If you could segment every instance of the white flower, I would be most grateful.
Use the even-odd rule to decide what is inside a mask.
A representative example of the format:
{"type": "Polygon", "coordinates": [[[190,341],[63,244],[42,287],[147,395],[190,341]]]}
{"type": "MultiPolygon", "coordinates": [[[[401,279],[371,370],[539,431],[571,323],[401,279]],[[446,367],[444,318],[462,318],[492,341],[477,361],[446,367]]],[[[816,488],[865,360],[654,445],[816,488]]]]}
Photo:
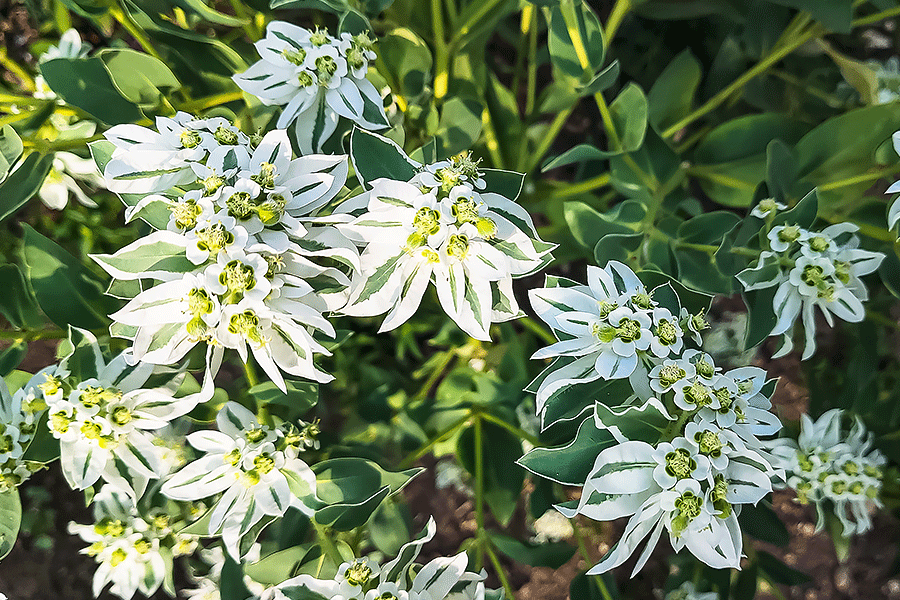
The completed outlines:
{"type": "Polygon", "coordinates": [[[779,210],[783,210],[787,208],[786,204],[776,201],[772,198],[768,198],[760,201],[752,210],[750,214],[755,217],[762,219],[773,218],[779,210]]]}
{"type": "Polygon", "coordinates": [[[437,171],[439,176],[453,182],[452,186],[428,188],[417,183],[419,178],[432,173],[426,169],[407,182],[379,178],[371,183],[372,189],[338,207],[338,230],[362,247],[360,268],[353,276],[348,304],[341,312],[355,316],[371,316],[388,312],[380,331],[394,329],[409,319],[418,307],[430,281],[434,283],[442,308],[464,331],[476,339],[490,340],[489,325],[518,317],[521,313],[512,293],[512,279],[534,272],[542,266],[553,246],[539,241],[528,214],[510,200],[495,193],[475,191],[462,177],[461,172],[469,172],[469,158],[463,155],[437,171]]]}
{"type": "Polygon", "coordinates": [[[81,180],[96,188],[104,188],[104,180],[100,175],[93,160],[82,158],[72,153],[61,151],[55,153],[51,169],[38,191],[38,196],[47,207],[56,210],[62,210],[67,205],[70,193],[82,204],[91,208],[99,206],[83,192],[76,181],[81,180]]]}
{"type": "Polygon", "coordinates": [[[677,319],[665,308],[657,307],[636,275],[626,265],[611,260],[605,268],[589,266],[587,272],[588,286],[557,278],[557,286],[531,290],[529,294],[532,305],[538,316],[550,326],[559,341],[536,352],[531,358],[570,357],[575,359],[559,368],[552,368],[537,390],[537,412],[541,412],[547,401],[555,392],[573,383],[588,382],[601,378],[618,379],[630,377],[637,369],[642,357],[648,354],[664,359],[679,352],[683,345],[683,332],[677,319]]]}
{"type": "Polygon", "coordinates": [[[857,416],[849,433],[843,434],[841,424],[844,414],[841,409],[831,409],[814,422],[808,415],[801,416],[801,430],[797,441],[783,438],[768,443],[774,462],[786,471],[785,484],[797,492],[797,501],[803,504],[814,502],[818,511],[817,531],[824,527],[826,509],[830,506],[842,525],[844,537],[865,532],[872,526],[869,510],[871,504],[882,506],[879,497],[886,458],[878,451],[872,449],[872,437],[857,416]]]}
{"type": "Polygon", "coordinates": [[[238,86],[245,91],[258,97],[264,104],[284,106],[276,127],[283,129],[294,123],[301,152],[307,154],[321,151],[322,146],[333,134],[341,116],[370,131],[389,127],[379,92],[365,77],[369,62],[376,58],[371,41],[364,33],[354,36],[344,33],[337,39],[320,30],[312,31],[280,21],[273,21],[267,26],[266,37],[254,44],[262,59],[245,72],[233,77],[238,86]]]}
{"type": "Polygon", "coordinates": [[[50,46],[38,59],[40,63],[59,58],[73,59],[86,57],[92,48],[91,44],[83,43],[77,30],[71,27],[61,35],[58,46],[50,46]]]}
{"type": "Polygon", "coordinates": [[[93,557],[98,564],[93,580],[93,594],[98,597],[107,584],[111,583],[110,592],[125,600],[129,600],[139,591],[146,596],[151,596],[162,584],[171,568],[171,558],[165,559],[161,550],[165,547],[170,536],[168,527],[159,528],[153,521],[149,522],[138,516],[133,499],[121,491],[106,484],[94,497],[95,525],[79,525],[73,522],[69,524],[69,532],[78,535],[90,545],[80,552],[93,557]]]}
{"type": "MultiPolygon", "coordinates": [[[[202,389],[195,394],[175,399],[183,377],[175,377],[164,387],[143,390],[144,385],[153,373],[153,366],[148,364],[130,367],[128,354],[120,354],[106,364],[96,345],[96,340],[87,332],[82,333],[91,343],[97,367],[97,376],[82,381],[70,380],[64,361],[54,375],[65,379],[65,385],[72,391],[65,395],[53,393],[45,396],[49,418],[47,424],[53,434],[60,442],[60,461],[64,476],[73,489],[86,489],[102,478],[125,492],[140,497],[149,480],[161,477],[158,448],[154,445],[152,432],[165,426],[169,421],[190,411],[199,403],[209,399],[213,392],[211,377],[207,377],[202,389]],[[126,466],[131,480],[126,481],[116,464],[118,460],[126,466]]],[[[58,386],[54,381],[50,389],[58,386]]]]}
{"type": "Polygon", "coordinates": [[[279,432],[259,423],[254,414],[236,402],[229,402],[220,411],[216,420],[219,431],[202,431],[190,434],[187,438],[190,445],[206,454],[192,462],[168,479],[162,486],[162,493],[175,500],[190,501],[223,494],[209,514],[208,534],[222,536],[229,554],[236,560],[241,559],[238,547],[241,538],[266,515],[280,517],[292,506],[302,507],[300,496],[305,497],[315,493],[315,476],[303,460],[286,457],[279,432]]]}
{"type": "Polygon", "coordinates": [[[17,487],[31,476],[32,471],[41,467],[37,464],[21,460],[26,449],[34,437],[38,423],[46,408],[40,386],[47,381],[47,375],[52,373],[53,367],[41,371],[34,376],[21,388],[10,394],[6,382],[0,382],[0,493],[4,493],[17,487]]]}
{"type": "Polygon", "coordinates": [[[860,277],[877,270],[885,254],[859,249],[859,240],[855,233],[859,228],[849,222],[828,226],[820,232],[810,232],[795,225],[774,227],[768,234],[770,246],[779,256],[767,251],[762,253],[756,266],[744,270],[737,276],[747,291],[777,286],[772,305],[777,321],[770,335],[784,335],[784,344],[775,357],[781,356],[793,349],[790,334],[798,317],[802,317],[805,334],[805,345],[802,359],[806,360],[815,353],[815,307],[820,309],[829,325],[833,326],[833,315],[848,322],[859,322],[866,316],[863,304],[868,298],[868,292],[860,277]]]}
{"type": "Polygon", "coordinates": [[[694,585],[691,581],[686,581],[678,588],[669,592],[665,597],[665,600],[717,600],[719,597],[717,593],[713,592],[709,592],[701,593],[697,591],[694,585]]]}

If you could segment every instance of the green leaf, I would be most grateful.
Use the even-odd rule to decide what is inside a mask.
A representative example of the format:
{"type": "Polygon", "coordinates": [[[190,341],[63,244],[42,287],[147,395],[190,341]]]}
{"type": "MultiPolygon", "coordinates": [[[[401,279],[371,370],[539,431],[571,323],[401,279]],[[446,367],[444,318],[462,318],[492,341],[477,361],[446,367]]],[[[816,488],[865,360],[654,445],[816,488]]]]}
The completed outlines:
{"type": "Polygon", "coordinates": [[[614,577],[611,573],[605,573],[599,576],[588,576],[585,571],[575,576],[570,583],[570,587],[569,598],[581,600],[616,600],[620,598],[614,577]],[[601,578],[605,589],[607,593],[602,592],[596,578],[601,578]]]}
{"type": "Polygon", "coordinates": [[[545,544],[537,544],[525,543],[503,534],[488,531],[489,538],[496,548],[517,562],[535,567],[548,567],[554,569],[558,569],[572,557],[577,549],[566,542],[557,542],[545,544]]]}
{"type": "Polygon", "coordinates": [[[760,570],[767,574],[774,582],[790,586],[800,585],[812,582],[812,578],[808,575],[802,572],[792,568],[782,562],[769,553],[761,550],[757,552],[757,562],[760,570]]]}
{"type": "Polygon", "coordinates": [[[309,543],[301,546],[296,546],[272,553],[262,558],[257,562],[246,565],[244,569],[245,573],[254,580],[265,585],[276,585],[293,576],[294,567],[307,555],[310,548],[309,543]]]}
{"type": "MultiPolygon", "coordinates": [[[[165,230],[169,220],[170,212],[164,203],[152,203],[140,212],[140,218],[159,230],[165,230]]],[[[115,146],[107,140],[97,140],[88,145],[92,156],[100,173],[103,173],[112,156],[115,146]]],[[[142,194],[124,194],[117,194],[126,206],[134,206],[146,195],[142,194]]]]}
{"type": "Polygon", "coordinates": [[[28,349],[28,343],[21,341],[15,341],[1,351],[0,352],[0,377],[6,376],[20,365],[24,359],[28,349]]]}
{"type": "Polygon", "coordinates": [[[740,117],[726,122],[712,130],[696,148],[692,157],[696,164],[717,164],[735,161],[758,155],[765,154],[768,144],[775,139],[779,139],[789,145],[796,144],[809,129],[809,126],[777,113],[765,113],[740,117]]]}
{"type": "Polygon", "coordinates": [[[186,256],[184,246],[167,241],[146,237],[138,240],[111,255],[91,255],[90,257],[106,271],[115,278],[125,280],[144,278],[152,278],[158,275],[164,276],[170,273],[184,273],[192,271],[195,267],[186,256]]]}
{"type": "MultiPolygon", "coordinates": [[[[505,429],[490,422],[482,421],[481,458],[483,470],[484,497],[498,521],[504,527],[510,522],[517,505],[524,481],[524,472],[514,467],[516,462],[522,455],[521,440],[505,429]]],[[[476,473],[476,428],[472,426],[463,430],[459,436],[457,449],[459,461],[474,477],[476,473]]]]}
{"type": "Polygon", "coordinates": [[[605,55],[605,45],[602,26],[597,16],[586,3],[568,0],[561,6],[555,6],[550,10],[548,47],[552,64],[556,73],[573,79],[582,80],[586,72],[590,78],[602,67],[605,55]],[[576,46],[581,46],[585,52],[583,59],[587,61],[586,66],[579,57],[576,46]],[[572,40],[575,34],[579,37],[578,43],[572,40]]]}
{"type": "Polygon", "coordinates": [[[392,141],[382,136],[354,127],[350,137],[350,154],[354,169],[360,182],[365,185],[378,178],[387,178],[402,181],[409,181],[417,172],[417,165],[409,159],[400,147],[392,141]]]}
{"type": "Polygon", "coordinates": [[[221,600],[246,600],[255,596],[248,589],[244,581],[244,573],[241,565],[233,560],[230,556],[226,555],[222,568],[219,587],[220,588],[221,600]]]}
{"type": "Polygon", "coordinates": [[[808,193],[793,207],[789,210],[777,213],[772,222],[772,227],[785,224],[796,224],[803,228],[810,229],[817,218],[819,201],[817,191],[813,190],[808,193]]]}
{"type": "Polygon", "coordinates": [[[851,25],[853,14],[853,0],[768,0],[769,2],[809,12],[814,18],[833,31],[847,34],[851,33],[851,25]]]}
{"type": "Polygon", "coordinates": [[[52,241],[38,233],[28,225],[24,225],[24,256],[27,278],[39,304],[44,313],[61,328],[71,325],[88,329],[102,329],[108,324],[108,314],[115,312],[110,299],[104,296],[103,291],[106,287],[97,277],[67,252],[52,241]]]}
{"type": "Polygon", "coordinates": [[[592,416],[582,422],[578,429],[575,439],[563,446],[552,448],[535,448],[520,458],[516,463],[532,473],[561,484],[579,486],[583,485],[594,463],[596,456],[605,448],[615,445],[615,440],[608,431],[597,429],[592,416]]]}
{"type": "Polygon", "coordinates": [[[438,128],[434,135],[437,143],[437,154],[439,159],[448,158],[473,146],[480,136],[482,129],[482,113],[484,109],[481,103],[473,99],[454,96],[445,102],[442,109],[438,128]]]}
{"type": "Polygon", "coordinates": [[[53,155],[44,155],[34,152],[24,158],[21,163],[0,185],[0,223],[14,213],[36,194],[50,171],[53,161],[53,155]]]}
{"type": "Polygon", "coordinates": [[[553,169],[572,164],[578,164],[591,161],[601,161],[622,153],[621,151],[615,151],[609,152],[601,150],[588,144],[579,144],[560,155],[545,161],[540,171],[545,172],[553,169]]]}
{"type": "Polygon", "coordinates": [[[741,570],[738,575],[732,588],[731,600],[752,600],[756,597],[758,578],[758,565],[754,562],[748,567],[741,570]]]}
{"type": "Polygon", "coordinates": [[[257,406],[272,405],[286,406],[290,409],[288,421],[293,421],[307,412],[318,403],[319,395],[319,387],[317,383],[308,381],[298,381],[286,379],[287,393],[282,392],[274,383],[267,381],[256,385],[250,388],[249,393],[255,399],[257,406]]]}
{"type": "MultiPolygon", "coordinates": [[[[514,171],[495,169],[482,169],[481,172],[486,185],[486,191],[498,194],[512,201],[516,201],[521,191],[524,182],[525,174],[514,171]]],[[[521,226],[520,228],[527,234],[527,227],[521,226]]]]}
{"type": "Polygon", "coordinates": [[[50,60],[40,65],[41,73],[52,90],[68,103],[83,110],[100,122],[110,125],[136,122],[143,119],[143,115],[137,106],[122,96],[117,90],[103,61],[97,57],[89,58],[61,58],[50,60]]]}
{"type": "Polygon", "coordinates": [[[166,0],[174,6],[178,6],[188,13],[199,17],[205,21],[210,23],[232,27],[239,27],[246,22],[246,20],[222,13],[211,8],[202,0],[166,0]]]}
{"type": "Polygon", "coordinates": [[[769,336],[777,323],[777,316],[774,311],[774,297],[778,286],[774,286],[763,289],[742,292],[742,296],[748,311],[748,320],[744,345],[745,349],[753,348],[769,336]]]}
{"type": "Polygon", "coordinates": [[[18,266],[13,264],[0,265],[0,289],[5,290],[0,302],[0,312],[10,324],[17,328],[37,327],[42,321],[36,300],[28,287],[18,266]]]}
{"type": "Polygon", "coordinates": [[[564,217],[574,238],[583,246],[592,251],[603,236],[611,234],[630,234],[635,232],[646,213],[646,207],[639,202],[631,200],[625,200],[606,213],[600,213],[583,202],[572,201],[564,203],[564,217]]]}
{"type": "Polygon", "coordinates": [[[22,515],[21,505],[18,490],[14,489],[0,494],[0,559],[4,558],[10,553],[14,546],[20,527],[22,515]]]}
{"type": "Polygon", "coordinates": [[[790,540],[790,535],[785,525],[772,508],[770,503],[764,500],[756,505],[743,505],[739,520],[742,531],[759,540],[781,547],[786,547],[790,540]]]}
{"type": "Polygon", "coordinates": [[[432,56],[428,46],[423,39],[410,29],[403,27],[397,27],[379,39],[377,50],[379,58],[387,68],[383,71],[379,71],[388,81],[393,92],[399,94],[408,100],[420,98],[431,80],[432,56]]]}
{"type": "Polygon", "coordinates": [[[21,140],[16,132],[11,125],[4,125],[0,130],[0,181],[3,181],[10,170],[12,166],[21,155],[24,147],[21,140]]]}
{"type": "Polygon", "coordinates": [[[641,88],[636,84],[632,82],[624,88],[613,102],[610,107],[613,124],[622,144],[622,149],[626,152],[632,152],[640,148],[643,143],[646,132],[649,114],[648,101],[641,88]]]}
{"type": "Polygon", "coordinates": [[[129,101],[139,106],[153,108],[157,106],[162,95],[178,89],[182,86],[173,72],[161,61],[147,54],[128,49],[106,49],[95,54],[103,63],[113,83],[120,94],[129,101]]]}
{"type": "Polygon", "coordinates": [[[702,74],[700,64],[688,48],[677,55],[656,80],[648,95],[648,106],[650,122],[658,132],[664,131],[690,113],[694,97],[700,84],[702,74]]]}
{"type": "Polygon", "coordinates": [[[797,185],[797,168],[796,159],[792,150],[781,140],[776,139],[768,144],[766,152],[767,173],[766,178],[769,195],[779,201],[791,199],[794,195],[793,191],[797,185]]]}
{"type": "Polygon", "coordinates": [[[417,468],[395,473],[385,471],[374,462],[354,457],[346,457],[327,460],[316,464],[313,469],[317,476],[316,496],[324,505],[319,504],[314,517],[317,522],[342,531],[352,529],[365,523],[383,500],[401,489],[423,469],[417,468]]]}

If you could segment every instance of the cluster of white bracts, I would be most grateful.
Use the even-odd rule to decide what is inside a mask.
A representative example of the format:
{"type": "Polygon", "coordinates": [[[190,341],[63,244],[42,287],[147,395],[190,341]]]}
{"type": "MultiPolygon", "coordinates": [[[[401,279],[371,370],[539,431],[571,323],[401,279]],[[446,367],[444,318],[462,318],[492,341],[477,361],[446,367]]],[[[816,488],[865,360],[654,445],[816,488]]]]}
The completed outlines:
{"type": "Polygon", "coordinates": [[[208,363],[214,372],[223,348],[235,348],[246,362],[248,347],[273,382],[285,389],[281,372],[322,382],[333,378],[315,367],[313,354],[328,352],[310,333],[316,329],[331,337],[335,331],[322,312],[342,307],[349,278],[338,268],[319,264],[324,257],[342,262],[348,271],[357,265],[357,250],[332,227],[311,224],[309,218],[337,195],[344,183],[348,168],[345,156],[308,156],[295,159],[285,131],[273,130],[256,142],[222,118],[199,120],[180,112],[175,118],[157,118],[157,131],[133,125],[118,125],[105,133],[117,147],[104,171],[109,189],[139,199],[125,212],[128,219],[141,217],[165,227],[112,254],[93,258],[118,281],[156,280],[158,284],[137,294],[125,307],[113,315],[115,335],[133,340],[133,359],[156,364],[174,364],[200,341],[216,351],[209,353],[208,363]]]}
{"type": "Polygon", "coordinates": [[[855,418],[849,433],[842,433],[843,410],[834,409],[825,413],[814,422],[807,414],[801,417],[801,430],[798,440],[780,438],[770,444],[775,464],[786,472],[786,485],[797,492],[797,501],[803,504],[811,502],[815,504],[817,513],[817,531],[825,527],[826,509],[829,505],[843,526],[843,535],[847,537],[867,531],[873,526],[869,513],[870,505],[882,506],[879,498],[886,459],[879,451],[872,448],[872,438],[859,418],[855,418]]]}
{"type": "Polygon", "coordinates": [[[532,301],[539,315],[558,333],[561,341],[537,353],[535,357],[579,357],[566,366],[550,365],[538,390],[538,413],[548,398],[564,386],[600,378],[615,379],[628,377],[634,394],[613,407],[597,402],[594,413],[594,426],[610,433],[616,443],[600,451],[587,477],[578,506],[558,506],[565,516],[583,515],[601,522],[630,516],[622,538],[589,573],[603,573],[625,562],[646,539],[646,543],[633,572],[638,572],[646,562],[664,530],[676,552],[685,547],[698,558],[714,568],[739,568],[742,551],[742,538],[737,518],[742,504],[755,504],[772,490],[771,478],[778,474],[758,437],[774,435],[781,427],[762,388],[767,378],[764,370],[749,366],[722,373],[709,355],[695,350],[682,351],[683,329],[698,330],[696,318],[685,315],[680,324],[669,309],[660,308],[634,273],[622,263],[611,263],[604,269],[588,267],[589,287],[565,280],[553,280],[556,286],[532,291],[532,301]]]}

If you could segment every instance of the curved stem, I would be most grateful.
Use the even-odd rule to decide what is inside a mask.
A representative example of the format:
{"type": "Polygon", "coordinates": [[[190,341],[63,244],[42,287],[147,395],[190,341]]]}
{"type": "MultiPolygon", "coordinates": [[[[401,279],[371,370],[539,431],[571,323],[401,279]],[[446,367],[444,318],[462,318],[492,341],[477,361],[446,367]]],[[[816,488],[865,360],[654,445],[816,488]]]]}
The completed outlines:
{"type": "Polygon", "coordinates": [[[125,13],[121,7],[114,5],[109,8],[109,13],[134,39],[144,50],[148,54],[154,58],[162,61],[163,60],[150,41],[144,34],[142,30],[134,24],[129,16],[125,13]]]}
{"type": "Polygon", "coordinates": [[[722,104],[735,92],[740,89],[750,81],[766,71],[792,52],[812,39],[824,33],[824,29],[820,26],[814,26],[810,30],[787,43],[773,50],[769,55],[695,110],[662,132],[662,137],[667,138],[673,136],[682,129],[713,110],[722,104]]]}
{"type": "Polygon", "coordinates": [[[605,44],[609,45],[616,34],[625,17],[630,11],[632,7],[632,0],[617,0],[615,5],[608,18],[604,32],[605,44]]]}

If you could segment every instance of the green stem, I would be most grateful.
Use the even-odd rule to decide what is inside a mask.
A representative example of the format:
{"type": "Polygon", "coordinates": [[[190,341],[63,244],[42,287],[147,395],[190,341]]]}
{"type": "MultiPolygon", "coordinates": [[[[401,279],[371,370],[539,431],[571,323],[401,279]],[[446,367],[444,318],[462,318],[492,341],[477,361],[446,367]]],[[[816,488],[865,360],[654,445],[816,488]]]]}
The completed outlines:
{"type": "Polygon", "coordinates": [[[900,324],[894,320],[893,320],[878,312],[866,308],[866,318],[873,322],[896,330],[900,330],[900,324]]]}
{"type": "Polygon", "coordinates": [[[447,368],[456,357],[456,352],[452,350],[448,350],[443,353],[443,357],[439,361],[432,370],[427,379],[416,393],[410,400],[410,404],[414,404],[425,399],[432,388],[441,376],[446,372],[447,368]]]}
{"type": "Polygon", "coordinates": [[[485,549],[494,567],[503,588],[507,596],[511,600],[515,599],[514,591],[497,556],[492,547],[489,541],[485,545],[485,549]]]}
{"type": "MultiPolygon", "coordinates": [[[[575,519],[569,519],[571,525],[575,536],[579,551],[579,552],[588,566],[593,562],[590,557],[582,534],[575,519]]],[[[593,579],[604,600],[612,600],[612,597],[608,589],[602,576],[598,575],[593,577],[593,579]]]]}
{"type": "Polygon", "coordinates": [[[28,148],[32,148],[37,151],[46,154],[59,151],[81,148],[92,142],[104,139],[103,134],[98,134],[90,137],[74,139],[53,141],[38,140],[23,140],[23,145],[28,148]]]}
{"type": "Polygon", "coordinates": [[[259,383],[259,381],[254,368],[251,363],[249,357],[247,361],[243,363],[243,367],[246,379],[249,387],[253,387],[259,383]]]}
{"type": "Polygon", "coordinates": [[[617,0],[615,5],[608,18],[604,32],[605,43],[609,46],[612,40],[615,36],[626,15],[630,12],[632,5],[631,0],[617,0]]]}
{"type": "Polygon", "coordinates": [[[15,343],[23,342],[27,342],[46,339],[63,339],[68,337],[68,331],[61,329],[49,329],[45,330],[24,330],[20,331],[10,330],[4,330],[0,331],[0,340],[11,340],[15,343]]]}
{"type": "Polygon", "coordinates": [[[520,428],[512,425],[497,417],[489,413],[478,411],[478,416],[483,419],[499,426],[505,429],[520,439],[523,439],[527,441],[533,446],[540,447],[545,445],[535,436],[526,432],[520,428]]]}
{"type": "Polygon", "coordinates": [[[341,565],[344,561],[337,547],[334,543],[327,529],[322,525],[316,522],[315,518],[311,518],[310,520],[316,532],[321,545],[325,551],[327,556],[334,562],[335,566],[341,565]]]}
{"type": "Polygon", "coordinates": [[[558,341],[548,329],[530,317],[526,316],[518,320],[525,328],[530,330],[543,339],[546,343],[551,344],[555,343],[558,341]]]}
{"type": "Polygon", "coordinates": [[[21,82],[24,89],[29,92],[34,92],[36,88],[34,80],[27,71],[10,58],[9,57],[5,48],[0,50],[0,65],[1,65],[16,76],[21,82]]]}
{"type": "Polygon", "coordinates": [[[180,104],[177,108],[179,110],[191,113],[206,110],[224,104],[243,99],[243,93],[240,89],[235,91],[222,93],[193,100],[180,104]]]}
{"type": "Polygon", "coordinates": [[[474,428],[475,442],[475,483],[476,507],[475,505],[477,533],[479,540],[475,571],[480,571],[484,563],[484,551],[485,547],[482,539],[485,530],[484,497],[484,468],[483,445],[483,422],[481,416],[477,415],[475,418],[474,428]]]}
{"type": "Polygon", "coordinates": [[[900,6],[892,8],[867,16],[852,21],[851,25],[854,27],[859,27],[872,24],[885,19],[900,15],[900,6]]]}
{"type": "Polygon", "coordinates": [[[437,444],[451,437],[467,423],[471,419],[471,415],[467,414],[442,432],[427,442],[416,451],[401,462],[399,468],[405,469],[411,466],[418,460],[432,449],[437,444]]]}
{"type": "Polygon", "coordinates": [[[787,43],[773,50],[769,55],[691,113],[671,126],[662,133],[662,137],[667,138],[672,136],[701,117],[712,111],[723,103],[735,92],[743,88],[748,82],[769,69],[792,52],[812,39],[824,33],[824,29],[819,26],[814,26],[810,30],[787,43]]]}
{"type": "Polygon", "coordinates": [[[153,46],[149,39],[145,36],[143,31],[133,23],[130,17],[117,5],[114,5],[109,8],[109,13],[135,40],[144,50],[146,53],[155,58],[162,61],[162,58],[153,46]]]}
{"type": "Polygon", "coordinates": [[[474,27],[481,21],[497,10],[506,0],[483,0],[478,10],[470,16],[462,26],[458,28],[450,43],[451,50],[456,50],[458,46],[474,27]]]}
{"type": "Polygon", "coordinates": [[[442,100],[447,92],[449,80],[449,55],[446,40],[443,19],[442,0],[431,0],[431,10],[433,34],[435,53],[434,97],[438,101],[442,100]]]}
{"type": "Polygon", "coordinates": [[[262,36],[262,32],[256,28],[254,19],[248,12],[243,3],[239,0],[230,0],[230,3],[237,17],[245,21],[242,25],[242,27],[249,39],[254,42],[258,41],[262,36]]]}
{"type": "Polygon", "coordinates": [[[559,133],[574,108],[574,106],[558,113],[545,132],[530,159],[522,170],[526,173],[531,172],[540,162],[549,149],[556,137],[559,133]]]}

